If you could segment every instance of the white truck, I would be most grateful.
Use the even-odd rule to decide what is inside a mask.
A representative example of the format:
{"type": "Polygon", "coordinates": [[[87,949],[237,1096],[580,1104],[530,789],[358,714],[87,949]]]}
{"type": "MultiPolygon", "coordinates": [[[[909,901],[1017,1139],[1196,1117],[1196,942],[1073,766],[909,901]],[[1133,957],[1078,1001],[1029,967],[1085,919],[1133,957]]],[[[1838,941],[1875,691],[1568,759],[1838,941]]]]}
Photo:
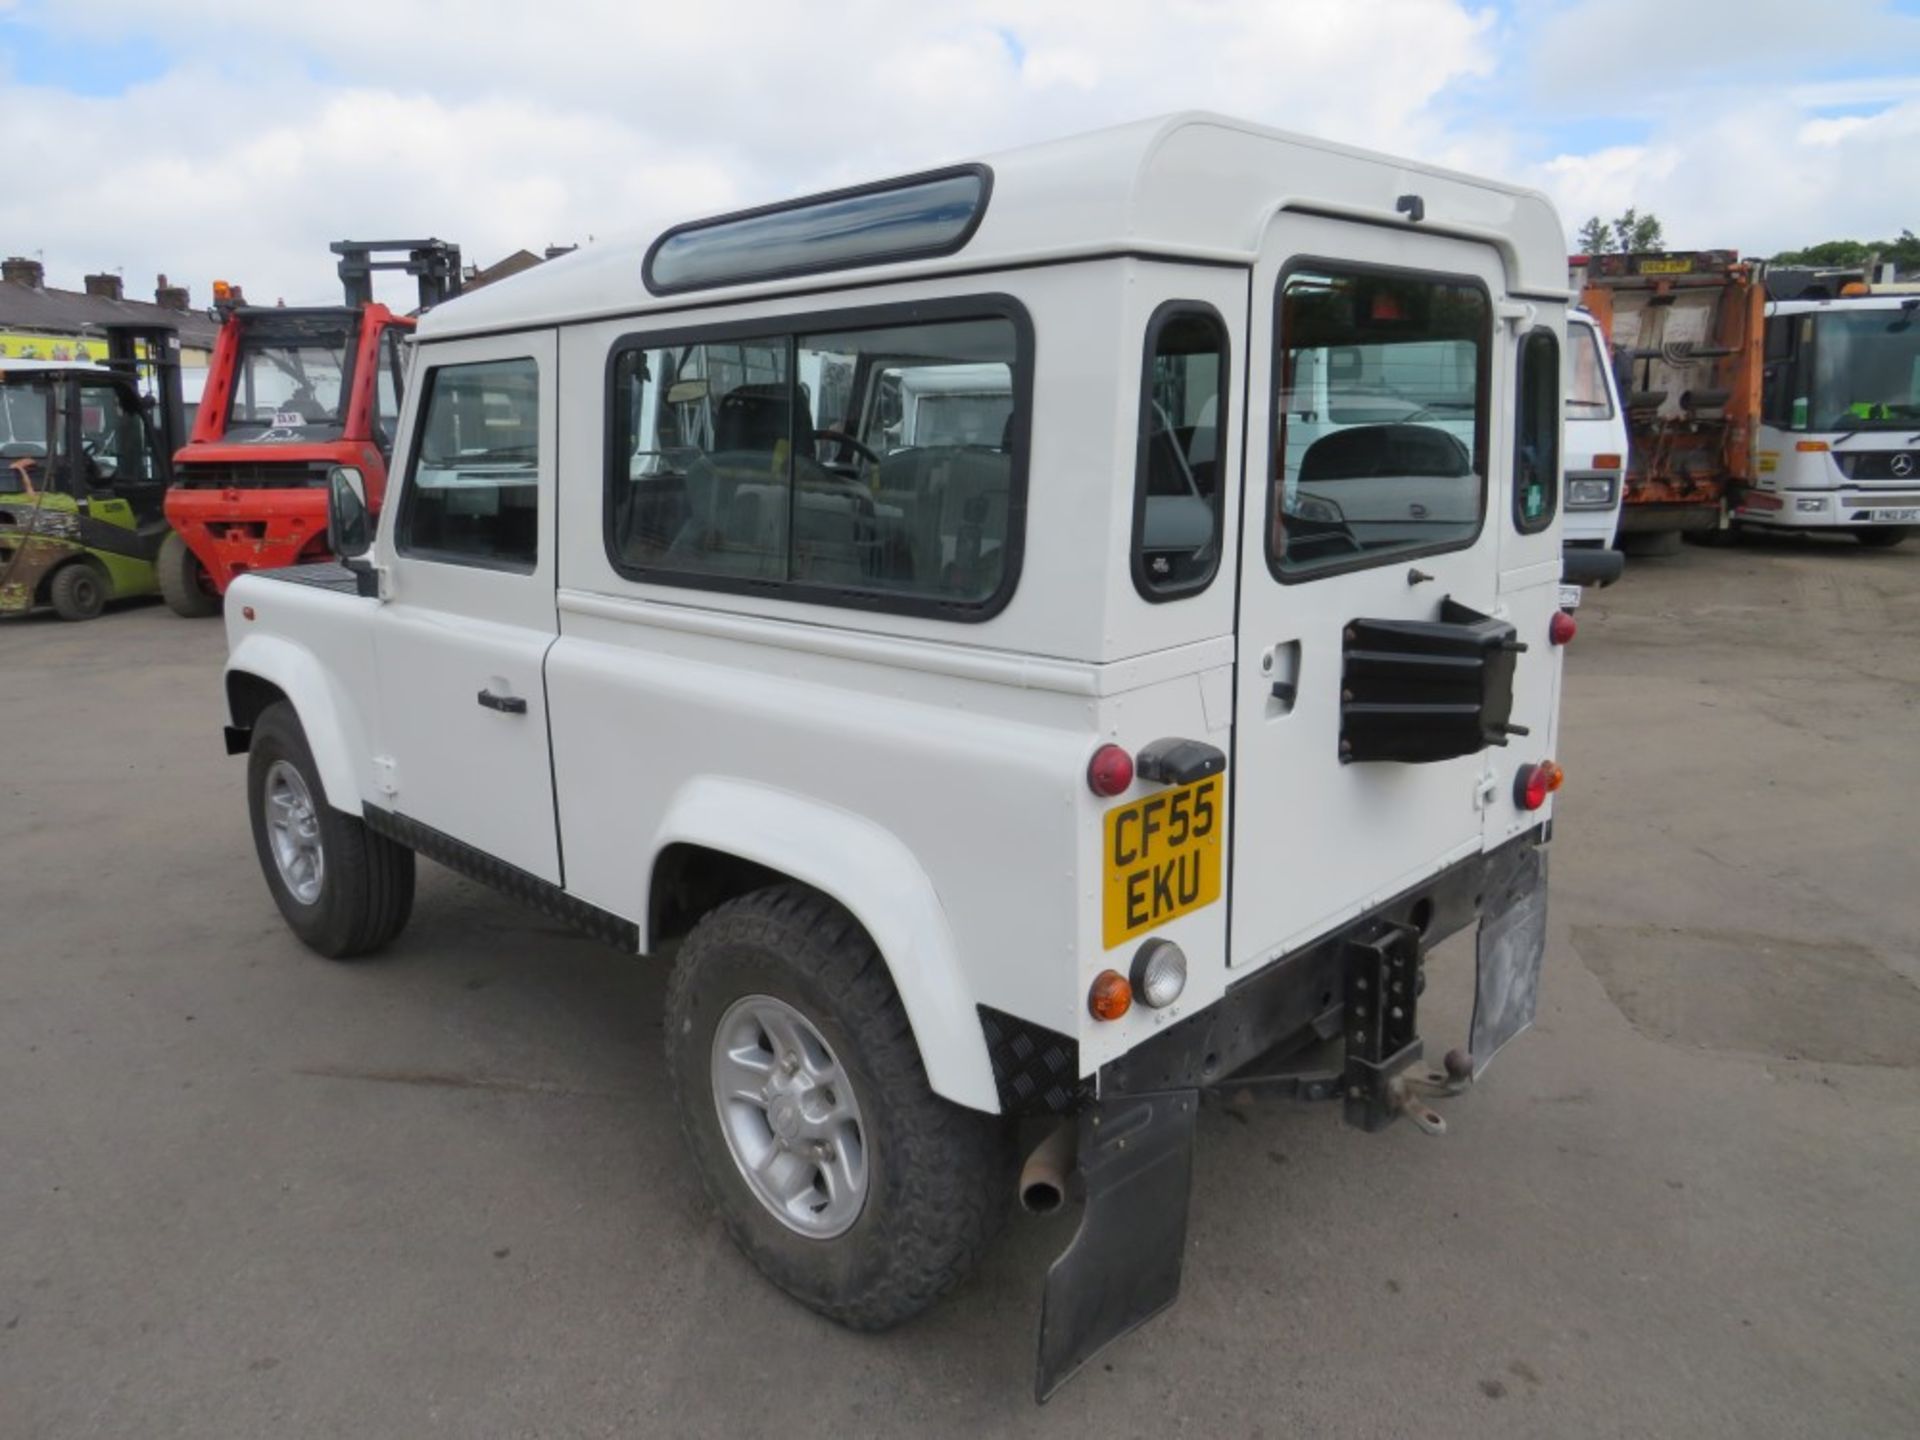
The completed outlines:
{"type": "Polygon", "coordinates": [[[1803,271],[1769,270],[1760,418],[1753,483],[1731,496],[1728,519],[1737,528],[1852,535],[1862,546],[1885,547],[1899,544],[1920,520],[1920,285],[1858,281],[1834,287],[1803,281],[1803,271]]]}
{"type": "Polygon", "coordinates": [[[1462,1090],[1532,1017],[1542,958],[1560,659],[1562,349],[1568,300],[1559,219],[1540,195],[1207,115],[1179,115],[670,229],[647,246],[597,245],[432,310],[421,321],[386,507],[370,521],[362,475],[331,476],[333,563],[242,576],[227,604],[229,750],[248,753],[248,801],[265,883],[293,931],[324,956],[362,955],[392,941],[409,918],[416,854],[482,879],[631,953],[669,964],[664,1045],[691,1158],[740,1249],[800,1303],[857,1328],[887,1327],[928,1306],[974,1264],[1018,1190],[1031,1208],[1078,1200],[1080,1228],[1046,1278],[1035,1383],[1042,1398],[1100,1349],[1170,1304],[1179,1287],[1198,1104],[1217,1090],[1336,1101],[1354,1126],[1445,1128],[1432,1100],[1462,1090]],[[1450,359],[1446,402],[1316,434],[1289,397],[1307,357],[1340,352],[1327,403],[1441,345],[1450,359]],[[1419,1005],[1430,946],[1477,925],[1472,1028],[1438,1071],[1424,1067],[1419,1005]],[[902,427],[898,401],[965,375],[970,406],[1005,405],[1001,423],[902,427]]]}
{"type": "Polygon", "coordinates": [[[1606,552],[1614,547],[1618,537],[1624,500],[1628,432],[1607,336],[1593,315],[1578,309],[1569,313],[1565,405],[1563,501],[1566,512],[1562,538],[1568,551],[1606,552]]]}

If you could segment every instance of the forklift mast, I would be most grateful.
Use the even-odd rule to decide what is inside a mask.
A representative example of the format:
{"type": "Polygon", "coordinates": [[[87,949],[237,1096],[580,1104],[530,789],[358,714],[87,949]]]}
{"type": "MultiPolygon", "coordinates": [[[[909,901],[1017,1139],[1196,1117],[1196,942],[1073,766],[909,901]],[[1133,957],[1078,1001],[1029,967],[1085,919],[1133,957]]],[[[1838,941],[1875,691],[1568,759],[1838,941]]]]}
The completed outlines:
{"type": "Polygon", "coordinates": [[[372,278],[375,271],[387,270],[402,271],[418,278],[419,309],[424,310],[461,293],[461,253],[458,246],[435,238],[416,240],[335,241],[329,248],[340,257],[338,268],[348,306],[358,309],[373,303],[372,278]],[[375,255],[402,254],[406,258],[374,259],[375,255]]]}
{"type": "Polygon", "coordinates": [[[174,327],[132,323],[110,323],[105,326],[108,351],[107,366],[138,381],[150,374],[160,454],[168,463],[187,438],[184,415],[179,338],[174,327]]]}

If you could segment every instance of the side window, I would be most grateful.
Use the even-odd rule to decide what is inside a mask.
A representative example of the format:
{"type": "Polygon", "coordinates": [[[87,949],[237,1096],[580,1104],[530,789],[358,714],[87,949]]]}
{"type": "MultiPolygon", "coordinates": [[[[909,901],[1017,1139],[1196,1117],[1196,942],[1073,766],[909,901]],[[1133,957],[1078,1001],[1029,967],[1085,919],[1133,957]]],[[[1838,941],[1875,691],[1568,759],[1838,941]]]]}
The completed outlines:
{"type": "Polygon", "coordinates": [[[377,445],[384,455],[391,456],[399,418],[402,396],[401,383],[404,372],[404,357],[401,327],[389,325],[383,333],[378,352],[378,373],[375,380],[373,408],[374,436],[377,445]]]}
{"type": "Polygon", "coordinates": [[[1223,514],[1222,436],[1226,435],[1228,346],[1224,323],[1212,307],[1177,300],[1158,307],[1147,326],[1138,438],[1132,569],[1137,590],[1151,602],[1204,591],[1218,568],[1223,514]]]}
{"type": "Polygon", "coordinates": [[[1513,515],[1515,527],[1522,533],[1538,533],[1550,524],[1557,509],[1560,467],[1561,400],[1560,395],[1561,354],[1558,339],[1550,329],[1534,328],[1520,341],[1513,478],[1513,515]]]}
{"type": "Polygon", "coordinates": [[[1485,489],[1491,308],[1485,288],[1470,280],[1312,264],[1284,276],[1276,301],[1277,337],[1268,541],[1270,566],[1285,581],[1467,546],[1479,532],[1485,489]]]}
{"type": "Polygon", "coordinates": [[[145,422],[140,411],[130,403],[116,386],[83,385],[80,390],[82,463],[83,476],[90,487],[110,483],[135,484],[152,480],[152,465],[145,422]]]}
{"type": "Polygon", "coordinates": [[[1606,349],[1599,326],[1573,320],[1568,326],[1566,389],[1565,401],[1567,418],[1575,420],[1607,420],[1613,418],[1614,410],[1606,381],[1606,349]]]}
{"type": "Polygon", "coordinates": [[[1022,343],[1012,318],[989,316],[835,327],[827,316],[788,333],[670,335],[617,350],[612,365],[612,425],[606,525],[609,558],[629,578],[727,588],[781,587],[799,598],[981,618],[1010,588],[1017,562],[1022,343]]]}
{"type": "Polygon", "coordinates": [[[395,540],[400,554],[440,561],[530,572],[537,562],[539,398],[537,365],[530,357],[438,366],[426,371],[419,429],[401,503],[395,540]]]}

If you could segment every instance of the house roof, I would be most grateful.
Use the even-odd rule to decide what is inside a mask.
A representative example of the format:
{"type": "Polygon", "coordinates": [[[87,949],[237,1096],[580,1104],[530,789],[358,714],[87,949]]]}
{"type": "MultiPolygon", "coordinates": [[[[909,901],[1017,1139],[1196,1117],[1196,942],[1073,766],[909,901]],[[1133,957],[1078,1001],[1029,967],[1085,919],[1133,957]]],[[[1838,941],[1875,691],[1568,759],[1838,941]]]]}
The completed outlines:
{"type": "Polygon", "coordinates": [[[826,274],[798,274],[671,294],[654,294],[642,277],[652,235],[594,244],[440,306],[423,318],[418,334],[422,341],[467,333],[699,306],[828,285],[871,285],[957,271],[1075,259],[1122,252],[1217,263],[1253,264],[1272,216],[1285,208],[1409,226],[1396,207],[1400,196],[1417,193],[1425,206],[1421,229],[1485,240],[1503,255],[1510,292],[1567,298],[1565,234],[1552,204],[1538,192],[1205,113],[1185,113],[980,157],[993,179],[979,227],[952,253],[826,274]]]}
{"type": "Polygon", "coordinates": [[[79,291],[34,287],[14,281],[0,281],[0,329],[23,329],[78,336],[103,333],[103,327],[111,322],[170,326],[178,332],[182,345],[199,349],[211,349],[219,327],[201,310],[176,310],[146,301],[124,299],[116,300],[79,291]]]}

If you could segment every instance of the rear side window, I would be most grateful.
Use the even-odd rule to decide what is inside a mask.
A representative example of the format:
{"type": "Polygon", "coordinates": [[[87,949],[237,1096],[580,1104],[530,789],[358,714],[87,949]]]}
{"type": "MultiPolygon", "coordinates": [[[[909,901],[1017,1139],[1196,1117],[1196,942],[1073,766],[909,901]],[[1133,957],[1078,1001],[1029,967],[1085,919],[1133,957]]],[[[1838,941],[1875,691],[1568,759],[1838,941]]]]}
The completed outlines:
{"type": "Polygon", "coordinates": [[[613,355],[607,542],[612,564],[628,578],[708,588],[777,592],[799,599],[974,619],[997,611],[1016,581],[1023,510],[1028,341],[1022,315],[940,315],[923,305],[895,324],[886,311],[799,320],[784,332],[725,328],[642,338],[613,355]]]}
{"type": "Polygon", "coordinates": [[[1138,437],[1132,569],[1137,590],[1150,602],[1204,591],[1218,568],[1222,528],[1222,437],[1226,434],[1228,345],[1224,323],[1211,306],[1176,300],[1157,308],[1147,327],[1138,437]]]}
{"type": "Polygon", "coordinates": [[[1559,454],[1561,409],[1560,388],[1561,359],[1558,339],[1550,329],[1534,328],[1520,343],[1513,488],[1514,524],[1523,533],[1535,533],[1549,526],[1557,509],[1560,466],[1559,454]]]}
{"type": "Polygon", "coordinates": [[[1308,262],[1283,276],[1277,300],[1273,462],[1270,475],[1269,560],[1278,578],[1289,581],[1468,546],[1479,532],[1483,511],[1492,306],[1484,287],[1469,279],[1308,262]]]}
{"type": "Polygon", "coordinates": [[[433,560],[531,572],[537,562],[539,397],[537,364],[530,357],[436,366],[426,372],[420,425],[402,501],[396,540],[399,553],[433,560]]]}

